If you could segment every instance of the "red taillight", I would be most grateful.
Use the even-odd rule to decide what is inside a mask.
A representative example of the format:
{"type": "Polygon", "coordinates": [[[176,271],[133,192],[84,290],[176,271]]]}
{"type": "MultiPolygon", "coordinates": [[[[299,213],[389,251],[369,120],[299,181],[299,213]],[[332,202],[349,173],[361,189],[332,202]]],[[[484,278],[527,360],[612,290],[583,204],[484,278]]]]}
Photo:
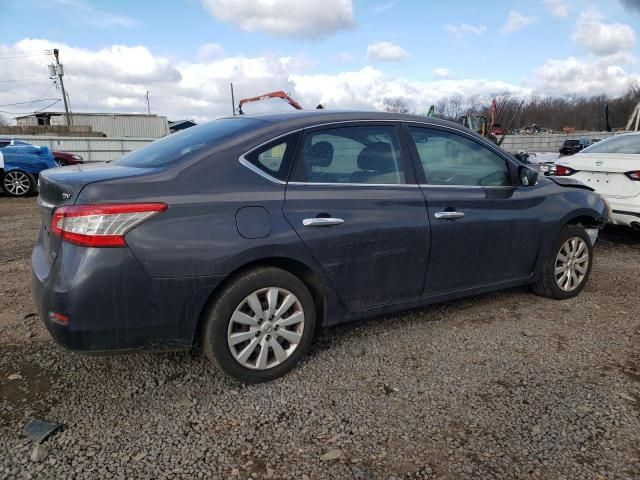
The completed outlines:
{"type": "Polygon", "coordinates": [[[556,175],[559,176],[569,176],[575,173],[577,171],[566,166],[558,165],[556,167],[556,175]]]}
{"type": "Polygon", "coordinates": [[[127,245],[123,236],[134,227],[167,209],[167,205],[163,203],[134,203],[132,204],[109,204],[65,206],[56,209],[52,218],[51,229],[52,233],[64,240],[81,246],[98,247],[121,247],[127,245]]]}
{"type": "Polygon", "coordinates": [[[640,181],[640,170],[636,170],[638,171],[634,171],[626,172],[625,175],[634,181],[640,181]]]}
{"type": "Polygon", "coordinates": [[[69,321],[69,317],[60,313],[56,312],[49,312],[49,318],[51,321],[61,325],[68,326],[69,321]]]}

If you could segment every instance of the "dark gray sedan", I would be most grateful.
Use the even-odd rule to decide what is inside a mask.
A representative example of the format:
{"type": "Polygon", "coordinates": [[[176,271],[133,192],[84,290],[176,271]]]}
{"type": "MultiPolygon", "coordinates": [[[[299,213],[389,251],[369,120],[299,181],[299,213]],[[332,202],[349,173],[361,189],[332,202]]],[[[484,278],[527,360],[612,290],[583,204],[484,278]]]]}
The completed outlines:
{"type": "Polygon", "coordinates": [[[184,130],[131,153],[114,162],[58,168],[41,173],[39,202],[42,212],[42,227],[32,257],[34,294],[42,320],[56,340],[74,350],[93,352],[157,349],[188,349],[199,339],[206,355],[228,374],[244,382],[261,382],[281,376],[300,360],[319,327],[519,285],[531,285],[536,293],[557,299],[572,298],[583,289],[591,271],[596,230],[607,221],[608,207],[602,198],[574,180],[543,178],[492,144],[460,126],[431,118],[379,113],[312,111],[289,114],[228,118],[184,130]]]}

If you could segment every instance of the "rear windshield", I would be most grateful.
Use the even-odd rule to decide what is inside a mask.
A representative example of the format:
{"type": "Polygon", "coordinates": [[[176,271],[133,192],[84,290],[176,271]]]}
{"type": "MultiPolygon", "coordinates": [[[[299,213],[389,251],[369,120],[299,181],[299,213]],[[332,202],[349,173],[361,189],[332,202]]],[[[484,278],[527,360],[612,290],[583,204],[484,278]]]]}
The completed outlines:
{"type": "Polygon", "coordinates": [[[206,147],[210,147],[219,142],[246,131],[257,126],[257,121],[249,118],[232,118],[228,119],[222,119],[189,128],[160,139],[125,155],[112,163],[125,166],[144,168],[150,168],[163,166],[174,163],[206,147]]]}
{"type": "Polygon", "coordinates": [[[630,135],[621,135],[605,139],[583,150],[584,153],[608,153],[631,154],[640,154],[640,135],[636,134],[630,135]]]}

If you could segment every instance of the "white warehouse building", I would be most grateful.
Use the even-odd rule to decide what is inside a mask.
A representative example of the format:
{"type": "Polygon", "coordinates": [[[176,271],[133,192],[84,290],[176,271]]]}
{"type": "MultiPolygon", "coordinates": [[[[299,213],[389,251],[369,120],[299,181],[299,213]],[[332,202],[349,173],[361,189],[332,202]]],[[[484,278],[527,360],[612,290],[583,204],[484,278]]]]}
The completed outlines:
{"type": "MultiPolygon", "coordinates": [[[[159,138],[170,134],[167,117],[155,115],[143,114],[97,113],[72,113],[70,123],[74,126],[89,126],[93,132],[103,132],[107,138],[159,138]]],[[[42,125],[57,126],[66,126],[67,122],[65,112],[43,112],[15,118],[18,126],[25,127],[42,125]]]]}

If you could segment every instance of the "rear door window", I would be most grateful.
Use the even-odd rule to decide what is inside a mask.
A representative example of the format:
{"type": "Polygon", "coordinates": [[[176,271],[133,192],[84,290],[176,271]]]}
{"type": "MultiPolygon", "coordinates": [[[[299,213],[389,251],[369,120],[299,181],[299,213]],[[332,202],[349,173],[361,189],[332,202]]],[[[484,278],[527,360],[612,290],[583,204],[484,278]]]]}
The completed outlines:
{"type": "Polygon", "coordinates": [[[305,134],[291,179],[299,182],[318,183],[393,184],[406,183],[403,165],[395,129],[392,125],[373,125],[369,126],[354,126],[325,129],[305,134]]]}

